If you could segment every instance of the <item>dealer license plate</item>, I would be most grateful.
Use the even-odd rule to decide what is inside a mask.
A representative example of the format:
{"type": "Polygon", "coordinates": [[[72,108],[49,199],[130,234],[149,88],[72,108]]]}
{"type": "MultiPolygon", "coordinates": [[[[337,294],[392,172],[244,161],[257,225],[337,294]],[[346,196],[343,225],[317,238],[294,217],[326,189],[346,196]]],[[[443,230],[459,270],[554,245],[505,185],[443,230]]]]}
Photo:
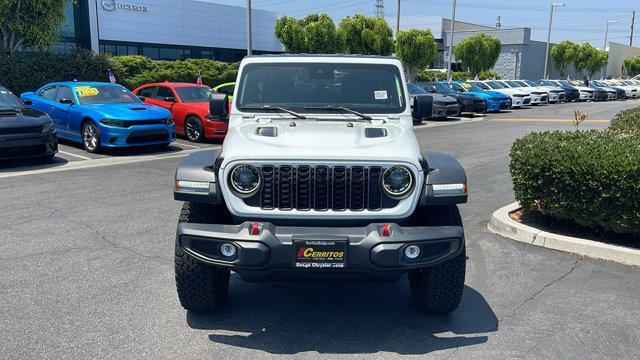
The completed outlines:
{"type": "Polygon", "coordinates": [[[294,240],[294,266],[297,268],[319,269],[328,268],[346,268],[347,246],[347,241],[323,240],[294,240]]]}

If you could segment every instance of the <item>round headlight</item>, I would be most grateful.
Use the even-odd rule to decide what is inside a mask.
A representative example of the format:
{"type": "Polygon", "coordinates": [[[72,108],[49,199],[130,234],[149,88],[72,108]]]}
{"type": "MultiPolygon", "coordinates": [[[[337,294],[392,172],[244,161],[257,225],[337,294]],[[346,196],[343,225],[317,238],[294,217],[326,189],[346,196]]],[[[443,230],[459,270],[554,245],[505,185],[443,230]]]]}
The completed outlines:
{"type": "Polygon", "coordinates": [[[230,178],[230,183],[234,191],[240,195],[245,196],[251,195],[257,191],[261,184],[261,179],[259,170],[254,165],[242,164],[237,166],[231,171],[230,178]]]}
{"type": "Polygon", "coordinates": [[[410,170],[403,166],[395,166],[388,169],[383,173],[382,184],[384,190],[390,197],[397,198],[401,198],[409,194],[413,187],[413,176],[410,170]]]}

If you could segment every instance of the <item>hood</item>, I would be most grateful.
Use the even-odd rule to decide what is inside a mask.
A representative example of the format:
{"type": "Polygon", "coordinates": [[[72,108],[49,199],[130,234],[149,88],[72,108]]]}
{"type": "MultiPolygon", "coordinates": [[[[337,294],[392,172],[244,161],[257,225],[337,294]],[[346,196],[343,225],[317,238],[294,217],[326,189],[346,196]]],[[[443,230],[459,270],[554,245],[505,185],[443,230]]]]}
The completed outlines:
{"type": "Polygon", "coordinates": [[[434,101],[446,102],[449,103],[456,103],[457,101],[452,96],[436,93],[429,93],[431,94],[428,94],[432,96],[434,101]]]}
{"type": "Polygon", "coordinates": [[[508,96],[502,93],[495,91],[469,91],[468,93],[481,97],[485,99],[492,98],[508,99],[508,96]]]}
{"type": "Polygon", "coordinates": [[[224,166],[231,161],[240,160],[305,160],[338,161],[342,160],[355,161],[384,161],[417,163],[420,152],[418,143],[411,129],[404,128],[400,122],[395,120],[384,122],[380,119],[369,122],[347,121],[343,118],[330,118],[321,120],[313,119],[272,119],[264,118],[257,120],[243,120],[242,124],[230,128],[223,145],[224,166]],[[267,135],[258,135],[259,131],[267,135]]]}
{"type": "Polygon", "coordinates": [[[46,114],[36,110],[24,109],[20,111],[19,110],[5,109],[0,109],[0,129],[9,129],[28,128],[39,127],[47,123],[51,123],[53,121],[46,114]]]}
{"type": "Polygon", "coordinates": [[[463,93],[458,93],[454,94],[448,94],[446,95],[451,96],[461,101],[478,101],[483,100],[482,98],[476,95],[463,93]]]}
{"type": "Polygon", "coordinates": [[[136,103],[134,104],[103,104],[81,105],[83,108],[95,111],[101,114],[105,118],[124,120],[151,120],[167,118],[171,116],[170,111],[164,108],[158,106],[141,103],[136,103]]]}

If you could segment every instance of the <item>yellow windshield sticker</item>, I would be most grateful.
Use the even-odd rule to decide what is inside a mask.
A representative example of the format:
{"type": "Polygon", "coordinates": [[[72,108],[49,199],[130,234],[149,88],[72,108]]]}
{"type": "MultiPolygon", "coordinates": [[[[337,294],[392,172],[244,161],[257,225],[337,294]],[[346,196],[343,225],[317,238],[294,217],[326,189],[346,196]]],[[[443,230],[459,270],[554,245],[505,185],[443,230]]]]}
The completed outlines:
{"type": "Polygon", "coordinates": [[[471,87],[471,85],[469,84],[465,84],[467,83],[461,85],[466,89],[470,89],[471,87]]]}
{"type": "Polygon", "coordinates": [[[93,87],[86,86],[84,87],[79,87],[75,88],[76,93],[81,97],[94,96],[98,95],[99,94],[99,90],[97,88],[93,87]]]}

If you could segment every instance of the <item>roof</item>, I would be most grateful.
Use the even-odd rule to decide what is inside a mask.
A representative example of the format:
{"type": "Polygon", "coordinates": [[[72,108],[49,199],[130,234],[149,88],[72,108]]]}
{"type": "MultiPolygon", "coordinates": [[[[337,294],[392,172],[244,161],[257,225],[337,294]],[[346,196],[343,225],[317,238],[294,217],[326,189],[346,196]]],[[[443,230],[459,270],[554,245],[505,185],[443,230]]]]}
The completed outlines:
{"type": "Polygon", "coordinates": [[[150,83],[141,85],[141,87],[143,86],[147,87],[148,86],[166,86],[168,85],[174,87],[210,87],[208,86],[203,84],[201,85],[196,83],[178,82],[170,82],[166,81],[168,82],[162,82],[150,83]]]}
{"type": "Polygon", "coordinates": [[[366,55],[358,54],[311,54],[304,53],[300,54],[270,54],[254,55],[246,56],[245,58],[283,57],[302,57],[307,58],[312,57],[335,58],[366,58],[389,59],[397,59],[397,56],[366,55]]]}
{"type": "Polygon", "coordinates": [[[118,84],[114,84],[107,82],[98,82],[76,81],[64,81],[62,82],[52,82],[45,85],[45,86],[52,85],[65,85],[74,87],[91,86],[122,86],[118,84]]]}

